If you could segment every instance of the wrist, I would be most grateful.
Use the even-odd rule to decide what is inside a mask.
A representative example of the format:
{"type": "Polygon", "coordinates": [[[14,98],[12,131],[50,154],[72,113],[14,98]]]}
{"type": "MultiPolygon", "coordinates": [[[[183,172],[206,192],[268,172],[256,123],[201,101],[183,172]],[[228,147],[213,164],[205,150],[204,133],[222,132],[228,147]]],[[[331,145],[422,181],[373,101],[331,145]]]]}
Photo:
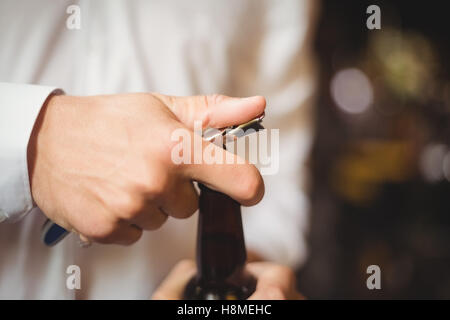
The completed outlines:
{"type": "Polygon", "coordinates": [[[58,93],[52,93],[46,100],[40,110],[33,127],[29,140],[27,148],[27,156],[28,174],[29,180],[30,190],[32,197],[34,203],[36,203],[35,198],[37,180],[35,172],[38,153],[42,151],[42,147],[46,143],[42,141],[44,136],[43,132],[49,117],[47,116],[51,108],[52,110],[60,97],[58,93]]]}

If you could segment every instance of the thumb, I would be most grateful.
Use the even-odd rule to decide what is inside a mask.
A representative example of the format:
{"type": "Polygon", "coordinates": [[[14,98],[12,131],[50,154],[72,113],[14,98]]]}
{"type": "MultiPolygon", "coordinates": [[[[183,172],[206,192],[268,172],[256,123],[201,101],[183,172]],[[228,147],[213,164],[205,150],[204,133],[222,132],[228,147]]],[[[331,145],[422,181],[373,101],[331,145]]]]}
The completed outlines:
{"type": "Polygon", "coordinates": [[[221,128],[233,125],[244,123],[253,119],[261,115],[264,111],[266,104],[265,98],[261,96],[256,96],[244,98],[229,97],[224,95],[213,94],[215,95],[206,95],[182,97],[166,96],[158,96],[166,104],[182,123],[192,129],[195,121],[202,121],[203,128],[211,127],[212,128],[221,128]]]}

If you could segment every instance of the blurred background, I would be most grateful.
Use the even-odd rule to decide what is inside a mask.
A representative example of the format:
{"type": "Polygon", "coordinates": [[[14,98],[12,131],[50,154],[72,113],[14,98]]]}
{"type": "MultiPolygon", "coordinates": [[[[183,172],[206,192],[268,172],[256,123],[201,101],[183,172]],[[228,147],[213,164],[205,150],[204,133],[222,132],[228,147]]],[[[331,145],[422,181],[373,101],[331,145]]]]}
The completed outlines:
{"type": "MultiPolygon", "coordinates": [[[[449,13],[445,1],[312,0],[321,7],[315,34],[315,53],[319,68],[319,83],[315,108],[315,138],[308,166],[311,170],[309,194],[311,201],[310,226],[307,239],[309,256],[298,273],[298,289],[310,299],[450,299],[450,70],[449,13]],[[366,285],[368,265],[378,265],[381,270],[381,290],[368,290],[366,285]],[[377,4],[381,9],[381,30],[368,30],[366,8],[377,4]]],[[[62,17],[55,24],[62,38],[54,37],[57,44],[68,48],[55,50],[44,41],[25,41],[14,46],[11,39],[32,36],[19,18],[12,27],[4,21],[4,46],[0,73],[3,81],[25,83],[58,84],[72,94],[91,94],[149,90],[180,95],[218,91],[237,96],[281,91],[275,83],[287,64],[279,59],[276,45],[284,45],[295,51],[298,38],[276,38],[277,32],[283,36],[303,34],[292,17],[277,15],[307,6],[286,5],[269,15],[273,2],[250,1],[241,5],[216,2],[217,8],[202,2],[188,2],[180,10],[178,2],[145,2],[145,9],[136,10],[140,2],[128,7],[129,3],[113,2],[108,12],[103,1],[68,1],[46,6],[25,0],[15,9],[42,12],[33,19],[37,26],[48,17],[62,17]],[[90,10],[79,33],[65,30],[66,7],[74,2],[90,10]],[[10,63],[11,58],[17,59],[15,49],[45,58],[47,49],[53,52],[41,73],[27,67],[29,63],[10,63]],[[260,47],[266,50],[266,60],[254,54],[260,47]],[[263,36],[272,26],[273,31],[264,47],[263,36]],[[135,26],[129,20],[142,27],[134,39],[135,26]],[[257,63],[268,62],[261,72],[257,63]],[[167,35],[174,36],[173,41],[166,41],[167,35]],[[258,81],[256,75],[267,75],[258,81]],[[41,49],[35,43],[45,43],[41,49]],[[120,51],[115,49],[123,41],[120,51]]],[[[112,292],[113,280],[138,297],[149,296],[150,288],[158,283],[177,260],[193,251],[195,240],[195,217],[189,229],[184,222],[146,235],[146,242],[127,251],[111,247],[88,251],[80,249],[70,261],[82,266],[94,285],[86,290],[86,297],[95,296],[94,284],[105,289],[102,295],[112,292]],[[158,241],[165,236],[172,241],[163,242],[170,250],[163,249],[158,241]],[[127,279],[123,270],[134,270],[127,279]]],[[[11,266],[1,279],[22,280],[22,269],[16,267],[15,259],[22,259],[21,250],[22,242],[9,240],[8,233],[20,240],[23,233],[7,227],[0,232],[4,239],[0,253],[11,266]]],[[[40,262],[42,271],[47,267],[49,252],[42,246],[30,251],[34,269],[40,262]]],[[[288,105],[304,98],[295,89],[286,91],[274,105],[288,105]]],[[[60,245],[59,253],[72,252],[79,246],[74,240],[60,245]]],[[[38,285],[33,282],[29,296],[42,294],[38,285]]],[[[38,239],[41,229],[35,227],[31,239],[38,239]]],[[[1,2],[8,11],[14,2],[1,2]]],[[[39,220],[39,228],[45,216],[32,217],[39,220]]],[[[287,84],[294,78],[288,71],[287,84]]],[[[41,28],[35,27],[36,35],[41,35],[41,28]]],[[[264,221],[258,212],[255,221],[264,221]]],[[[59,275],[64,283],[66,273],[59,275]]],[[[258,229],[255,237],[263,236],[258,229]]]]}
{"type": "Polygon", "coordinates": [[[444,2],[367,1],[355,0],[335,1],[322,1],[315,46],[320,68],[320,83],[316,111],[316,136],[310,163],[312,170],[312,184],[310,196],[312,200],[311,227],[308,238],[310,253],[307,263],[299,272],[299,289],[309,298],[443,298],[450,299],[450,167],[450,113],[449,24],[444,2]],[[373,264],[381,268],[381,290],[368,290],[366,286],[366,267],[373,264]],[[373,3],[381,7],[381,30],[369,30],[365,27],[368,16],[365,9],[373,3]]]}

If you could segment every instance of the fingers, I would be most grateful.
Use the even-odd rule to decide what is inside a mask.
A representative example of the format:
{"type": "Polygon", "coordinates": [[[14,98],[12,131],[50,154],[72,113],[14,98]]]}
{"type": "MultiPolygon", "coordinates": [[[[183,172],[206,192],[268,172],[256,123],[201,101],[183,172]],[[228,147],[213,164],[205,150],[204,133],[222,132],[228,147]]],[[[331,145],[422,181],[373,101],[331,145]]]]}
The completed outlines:
{"type": "Polygon", "coordinates": [[[257,285],[256,290],[249,298],[249,300],[275,300],[298,299],[305,299],[296,289],[296,284],[295,273],[288,267],[266,262],[256,262],[247,264],[247,269],[257,277],[257,285]]]}
{"type": "MultiPolygon", "coordinates": [[[[210,142],[203,139],[187,128],[182,128],[185,129],[184,134],[172,150],[171,156],[172,161],[178,165],[178,168],[186,180],[200,182],[215,190],[219,191],[228,195],[243,205],[248,206],[254,205],[260,201],[264,194],[264,182],[257,168],[244,159],[210,142]]],[[[171,201],[176,204],[177,201],[171,201]]]]}
{"type": "Polygon", "coordinates": [[[191,181],[182,181],[177,183],[177,186],[172,189],[172,192],[167,193],[162,200],[162,207],[164,212],[169,215],[175,218],[185,218],[189,217],[197,211],[198,207],[198,195],[191,181]]]}
{"type": "Polygon", "coordinates": [[[187,218],[196,212],[198,208],[198,194],[192,182],[187,180],[182,180],[175,183],[176,185],[173,187],[168,188],[168,192],[163,193],[160,197],[161,199],[157,202],[161,205],[159,206],[155,203],[150,203],[138,213],[137,213],[135,218],[129,219],[135,224],[145,230],[154,230],[162,226],[169,216],[180,219],[187,218]]]}
{"type": "Polygon", "coordinates": [[[128,246],[138,241],[142,235],[142,229],[136,226],[127,223],[123,221],[121,221],[116,225],[110,228],[112,229],[106,233],[104,233],[105,228],[103,225],[99,232],[84,237],[90,240],[91,239],[98,243],[109,244],[116,244],[128,246]]]}
{"type": "Polygon", "coordinates": [[[183,260],[176,265],[154,293],[151,299],[160,300],[173,300],[182,299],[184,290],[187,283],[192,277],[195,274],[196,268],[194,261],[190,260],[183,260]]]}
{"type": "Polygon", "coordinates": [[[106,243],[113,243],[121,245],[126,245],[124,246],[130,245],[138,241],[141,238],[143,230],[138,227],[133,225],[130,225],[124,222],[119,222],[120,226],[111,234],[111,238],[107,237],[102,240],[106,243]]]}
{"type": "Polygon", "coordinates": [[[220,153],[219,161],[215,161],[208,163],[203,159],[202,164],[192,164],[185,166],[185,173],[193,180],[201,182],[213,189],[219,191],[228,195],[243,205],[248,206],[257,204],[264,197],[264,182],[259,172],[255,166],[250,164],[237,156],[207,141],[202,140],[203,150],[209,148],[214,149],[214,153],[220,153]]]}
{"type": "MultiPolygon", "coordinates": [[[[304,299],[304,297],[295,290],[295,277],[293,271],[289,268],[271,263],[267,262],[260,262],[256,263],[249,263],[247,266],[248,270],[257,277],[257,287],[255,292],[248,300],[275,300],[298,299],[304,299]]],[[[161,300],[171,300],[182,299],[185,287],[188,282],[195,273],[196,269],[194,261],[190,260],[183,260],[176,265],[154,293],[152,299],[161,300]]]]}
{"type": "MultiPolygon", "coordinates": [[[[250,206],[259,202],[264,194],[264,182],[259,172],[255,167],[237,156],[225,151],[211,143],[201,140],[202,150],[196,150],[195,138],[192,136],[191,151],[195,158],[199,153],[202,159],[201,164],[196,164],[196,161],[191,161],[189,165],[184,166],[187,178],[201,182],[214,189],[230,196],[243,205],[250,206]],[[204,150],[208,150],[207,155],[214,155],[212,161],[206,161],[204,150]],[[218,159],[222,161],[214,161],[218,159]]],[[[157,95],[174,113],[182,123],[192,130],[195,120],[202,120],[203,127],[220,128],[249,121],[260,115],[264,112],[266,102],[264,97],[258,96],[246,98],[234,98],[221,95],[176,97],[157,95]]]]}
{"type": "Polygon", "coordinates": [[[131,219],[132,224],[133,224],[144,230],[156,230],[164,224],[168,218],[167,214],[157,207],[152,205],[148,205],[141,214],[137,215],[135,218],[131,219]]]}
{"type": "Polygon", "coordinates": [[[175,187],[170,188],[170,192],[164,193],[158,203],[161,203],[161,206],[153,202],[149,202],[143,207],[137,210],[122,214],[121,222],[136,226],[141,229],[148,230],[155,230],[162,226],[165,223],[169,216],[176,218],[186,218],[191,216],[198,208],[198,195],[191,181],[179,181],[175,187]]]}
{"type": "MultiPolygon", "coordinates": [[[[96,217],[77,222],[78,230],[90,240],[103,243],[109,243],[130,244],[137,241],[142,235],[142,230],[154,230],[161,226],[167,219],[168,215],[178,218],[185,218],[193,214],[198,209],[198,195],[192,184],[193,180],[201,182],[214,189],[227,194],[244,205],[253,205],[260,201],[264,193],[264,186],[262,178],[255,167],[237,157],[206,141],[200,139],[203,147],[208,147],[215,152],[223,154],[227,161],[220,163],[215,162],[211,163],[181,165],[182,171],[173,171],[172,163],[168,163],[165,151],[170,149],[167,143],[161,148],[152,150],[163,150],[164,155],[154,157],[152,165],[160,168],[147,169],[162,179],[154,179],[150,182],[139,183],[139,187],[133,189],[129,185],[115,193],[102,191],[98,192],[99,202],[104,214],[100,215],[97,210],[92,210],[96,217]],[[134,189],[138,192],[129,192],[134,189]]],[[[235,98],[219,95],[187,97],[172,97],[155,94],[175,115],[179,119],[173,119],[173,113],[169,119],[178,125],[187,127],[189,134],[193,136],[192,130],[195,120],[203,120],[203,127],[213,127],[218,128],[246,122],[262,114],[266,103],[264,98],[259,96],[247,98],[235,98]]],[[[148,152],[153,156],[156,152],[148,152]]],[[[165,122],[166,130],[169,123],[165,122]]]]}
{"type": "Polygon", "coordinates": [[[70,230],[80,235],[81,242],[95,242],[105,244],[109,244],[130,245],[138,241],[142,235],[142,228],[134,225],[130,222],[114,216],[114,214],[101,206],[96,206],[84,212],[84,215],[79,217],[74,223],[70,230]]]}
{"type": "Polygon", "coordinates": [[[128,245],[138,241],[142,234],[142,230],[155,230],[162,226],[168,218],[168,215],[178,218],[186,218],[193,214],[198,208],[198,195],[191,181],[183,180],[177,178],[178,181],[165,192],[161,192],[157,198],[151,197],[147,199],[144,192],[142,195],[118,192],[87,211],[85,219],[77,219],[76,225],[70,229],[84,236],[84,240],[93,241],[100,243],[110,243],[128,245]],[[107,207],[102,203],[107,203],[107,207]]]}
{"type": "Polygon", "coordinates": [[[255,118],[263,113],[266,105],[266,101],[264,97],[260,96],[256,96],[244,98],[236,98],[214,94],[215,95],[202,96],[176,97],[157,95],[174,113],[182,123],[192,129],[195,120],[201,120],[204,128],[208,127],[215,128],[220,128],[232,125],[244,123],[255,118]]]}

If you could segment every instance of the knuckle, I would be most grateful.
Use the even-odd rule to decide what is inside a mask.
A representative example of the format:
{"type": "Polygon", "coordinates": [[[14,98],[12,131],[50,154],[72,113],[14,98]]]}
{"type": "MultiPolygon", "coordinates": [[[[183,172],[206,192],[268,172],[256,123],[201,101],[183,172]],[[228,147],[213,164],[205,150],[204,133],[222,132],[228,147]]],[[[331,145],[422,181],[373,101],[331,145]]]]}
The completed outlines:
{"type": "Polygon", "coordinates": [[[104,219],[99,219],[88,232],[85,233],[85,236],[92,239],[97,242],[104,243],[111,243],[111,236],[113,235],[117,228],[115,224],[109,221],[103,220],[104,219]]]}
{"type": "Polygon", "coordinates": [[[212,94],[203,97],[204,101],[205,109],[202,115],[202,123],[204,127],[208,127],[214,123],[211,123],[211,107],[221,102],[225,99],[225,96],[220,94],[212,94]]]}
{"type": "Polygon", "coordinates": [[[155,173],[157,174],[152,174],[147,181],[145,193],[147,194],[150,199],[156,199],[160,197],[165,194],[169,187],[169,177],[164,173],[155,173]]]}
{"type": "Polygon", "coordinates": [[[209,95],[207,99],[208,100],[208,104],[216,104],[222,102],[224,100],[225,96],[221,94],[214,93],[214,94],[209,95]]]}
{"type": "Polygon", "coordinates": [[[156,104],[167,104],[163,101],[168,97],[162,95],[158,93],[154,93],[142,93],[143,102],[148,106],[150,106],[156,104]]]}
{"type": "Polygon", "coordinates": [[[151,199],[153,199],[161,197],[165,192],[167,188],[166,184],[164,181],[160,180],[156,181],[155,181],[149,184],[147,188],[147,192],[151,199]]]}
{"type": "Polygon", "coordinates": [[[128,193],[123,194],[117,201],[119,202],[114,211],[118,211],[119,218],[126,220],[131,220],[140,214],[144,208],[144,201],[138,199],[139,198],[128,193]]]}

